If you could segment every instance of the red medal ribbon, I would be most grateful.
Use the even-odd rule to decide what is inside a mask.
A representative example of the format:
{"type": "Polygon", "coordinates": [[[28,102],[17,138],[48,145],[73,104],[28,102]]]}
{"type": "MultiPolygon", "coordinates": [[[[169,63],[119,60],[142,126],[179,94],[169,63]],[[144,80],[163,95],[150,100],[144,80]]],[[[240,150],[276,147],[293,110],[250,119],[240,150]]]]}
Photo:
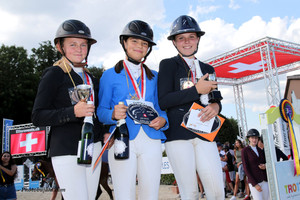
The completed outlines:
{"type": "MultiPolygon", "coordinates": [[[[87,84],[90,85],[91,85],[89,77],[87,73],[85,71],[84,74],[86,78],[87,84]]],[[[93,92],[91,92],[91,98],[90,96],[92,102],[93,100],[93,92]]]]}
{"type": "Polygon", "coordinates": [[[141,78],[140,76],[141,80],[141,94],[140,94],[138,86],[136,82],[133,78],[128,68],[125,63],[125,61],[123,61],[123,64],[127,74],[128,74],[132,84],[134,88],[136,94],[139,99],[144,99],[144,71],[142,65],[141,66],[141,78]]]}

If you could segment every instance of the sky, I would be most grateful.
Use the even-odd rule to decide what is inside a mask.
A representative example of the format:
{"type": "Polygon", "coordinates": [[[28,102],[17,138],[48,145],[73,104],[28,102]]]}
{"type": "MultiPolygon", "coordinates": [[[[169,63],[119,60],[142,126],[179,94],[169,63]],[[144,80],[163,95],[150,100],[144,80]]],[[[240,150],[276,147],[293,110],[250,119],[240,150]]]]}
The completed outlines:
{"type": "MultiPolygon", "coordinates": [[[[300,43],[300,14],[299,10],[300,0],[176,0],[71,0],[53,0],[49,1],[37,0],[0,0],[0,44],[22,46],[30,53],[32,48],[36,48],[44,41],[53,41],[57,29],[62,22],[68,19],[77,19],[83,22],[90,28],[92,36],[98,41],[92,48],[89,57],[89,66],[112,68],[120,59],[124,59],[124,53],[119,42],[119,36],[125,26],[129,21],[137,19],[145,21],[153,28],[156,45],[148,58],[146,63],[151,69],[158,70],[159,62],[163,59],[178,55],[171,42],[167,40],[172,22],[181,15],[190,15],[198,21],[201,29],[207,33],[201,39],[198,52],[196,56],[199,60],[204,61],[221,54],[267,36],[295,43],[300,43]]],[[[259,114],[265,112],[268,108],[265,89],[263,81],[256,81],[242,86],[246,111],[248,129],[253,128],[260,129],[259,114]]],[[[219,88],[224,99],[222,114],[228,117],[237,118],[232,86],[224,86],[220,85],[219,88]]],[[[299,70],[286,74],[280,75],[281,96],[283,96],[287,77],[293,74],[299,74],[299,70]]]]}

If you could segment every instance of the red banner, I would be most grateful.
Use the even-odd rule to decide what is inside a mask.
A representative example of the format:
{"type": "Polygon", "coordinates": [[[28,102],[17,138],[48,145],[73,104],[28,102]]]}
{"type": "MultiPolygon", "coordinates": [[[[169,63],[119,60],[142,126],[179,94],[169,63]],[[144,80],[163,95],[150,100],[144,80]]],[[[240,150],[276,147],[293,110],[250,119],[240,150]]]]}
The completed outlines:
{"type": "Polygon", "coordinates": [[[40,152],[44,152],[46,149],[45,141],[46,143],[46,137],[45,130],[41,130],[39,131],[23,132],[19,133],[17,132],[13,134],[11,134],[10,141],[10,150],[12,155],[21,154],[31,153],[40,152]]]}

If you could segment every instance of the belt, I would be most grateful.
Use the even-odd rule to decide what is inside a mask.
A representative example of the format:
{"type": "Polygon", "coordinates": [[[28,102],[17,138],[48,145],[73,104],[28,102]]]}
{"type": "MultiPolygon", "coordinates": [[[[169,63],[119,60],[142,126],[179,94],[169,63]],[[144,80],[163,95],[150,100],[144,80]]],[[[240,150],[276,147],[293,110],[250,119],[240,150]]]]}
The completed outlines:
{"type": "Polygon", "coordinates": [[[9,187],[15,184],[13,183],[9,183],[11,184],[0,184],[0,187],[9,187]]]}

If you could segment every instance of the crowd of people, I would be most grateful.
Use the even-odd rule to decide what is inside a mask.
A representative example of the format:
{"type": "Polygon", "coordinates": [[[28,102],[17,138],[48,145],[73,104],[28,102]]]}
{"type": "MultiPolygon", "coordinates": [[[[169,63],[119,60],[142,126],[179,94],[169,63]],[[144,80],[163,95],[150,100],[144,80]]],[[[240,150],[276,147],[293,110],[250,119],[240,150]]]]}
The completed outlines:
{"type": "MultiPolygon", "coordinates": [[[[207,80],[209,74],[215,73],[213,67],[200,61],[195,57],[201,37],[206,33],[200,29],[195,19],[184,14],[173,21],[168,39],[174,46],[179,54],[171,58],[163,59],[160,63],[158,72],[149,69],[145,62],[155,44],[153,31],[149,24],[140,20],[130,21],[124,28],[119,38],[122,47],[124,51],[124,59],[119,61],[111,68],[105,71],[100,81],[94,78],[87,68],[89,53],[93,44],[97,42],[92,36],[89,28],[82,22],[78,20],[66,20],[58,28],[54,42],[57,49],[63,57],[44,71],[38,89],[32,113],[33,124],[37,126],[51,126],[48,152],[64,199],[81,200],[95,199],[101,170],[100,164],[94,171],[93,166],[103,144],[108,141],[110,135],[121,120],[125,120],[129,134],[129,158],[120,160],[114,158],[116,141],[111,140],[109,144],[108,161],[110,167],[114,191],[114,198],[118,200],[130,200],[135,199],[136,191],[136,177],[138,177],[139,200],[157,200],[160,180],[162,154],[161,149],[161,143],[165,143],[166,151],[179,187],[181,200],[199,199],[199,186],[201,186],[201,198],[204,194],[208,200],[223,199],[228,195],[228,191],[233,195],[231,199],[238,197],[250,198],[250,191],[254,199],[267,199],[268,191],[264,153],[257,145],[259,135],[251,129],[247,136],[250,142],[249,146],[244,148],[241,141],[237,140],[233,150],[230,143],[221,144],[206,139],[181,126],[184,117],[193,103],[197,103],[203,107],[198,116],[200,121],[206,122],[216,117],[221,111],[222,107],[220,99],[210,99],[209,93],[213,90],[217,90],[217,82],[213,80],[207,80]],[[93,119],[88,122],[93,124],[92,165],[77,164],[78,142],[81,138],[82,123],[87,119],[93,119]],[[148,120],[146,113],[141,115],[147,119],[141,122],[139,116],[134,117],[128,114],[128,109],[134,105],[141,109],[149,109],[155,117],[148,120]],[[84,100],[76,99],[76,87],[81,84],[91,85],[91,92],[88,98],[91,103],[84,100]],[[104,125],[110,125],[107,130],[104,125]]],[[[15,165],[10,164],[7,170],[1,166],[3,173],[13,177],[16,171],[15,165]]],[[[11,190],[10,199],[16,198],[15,191],[11,190]]],[[[8,180],[13,178],[1,176],[8,180]]]]}

